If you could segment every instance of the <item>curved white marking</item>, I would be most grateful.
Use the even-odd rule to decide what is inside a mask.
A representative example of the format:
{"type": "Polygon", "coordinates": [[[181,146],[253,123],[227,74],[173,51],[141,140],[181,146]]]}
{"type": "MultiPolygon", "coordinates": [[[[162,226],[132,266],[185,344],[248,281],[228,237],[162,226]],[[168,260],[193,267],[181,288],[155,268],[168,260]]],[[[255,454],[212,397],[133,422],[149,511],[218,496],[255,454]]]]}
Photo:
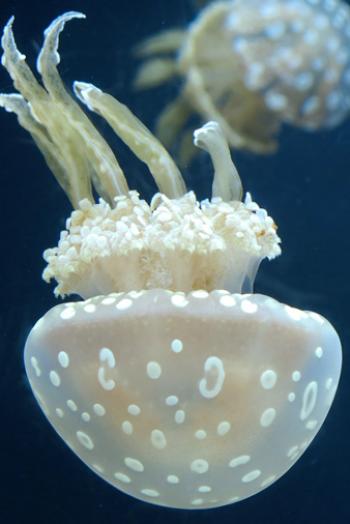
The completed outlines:
{"type": "Polygon", "coordinates": [[[102,365],[99,367],[97,376],[100,384],[103,389],[110,391],[114,389],[117,383],[112,379],[107,379],[106,374],[107,368],[111,369],[115,368],[116,363],[114,355],[112,351],[108,348],[101,348],[99,355],[99,359],[102,365]],[[102,364],[106,363],[106,366],[102,364]]]}
{"type": "Polygon", "coordinates": [[[203,378],[199,381],[199,390],[202,396],[206,398],[211,399],[215,397],[219,394],[222,389],[225,378],[225,372],[223,363],[221,359],[215,356],[211,356],[206,359],[204,366],[204,370],[205,374],[203,378]],[[213,385],[210,387],[208,387],[209,378],[213,381],[213,385]]]}

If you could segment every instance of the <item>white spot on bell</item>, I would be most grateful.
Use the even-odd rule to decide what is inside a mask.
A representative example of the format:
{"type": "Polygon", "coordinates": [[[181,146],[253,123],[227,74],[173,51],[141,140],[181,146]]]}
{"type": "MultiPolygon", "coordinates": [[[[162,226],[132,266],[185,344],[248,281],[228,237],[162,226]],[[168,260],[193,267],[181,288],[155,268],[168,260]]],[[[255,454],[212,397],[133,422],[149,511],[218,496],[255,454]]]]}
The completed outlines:
{"type": "Polygon", "coordinates": [[[116,308],[119,310],[124,310],[129,309],[132,305],[133,304],[132,300],[131,300],[127,298],[121,300],[116,304],[116,308]]]}
{"type": "Polygon", "coordinates": [[[179,401],[178,397],[174,395],[171,395],[167,397],[165,401],[166,405],[171,406],[175,406],[178,402],[179,401]]]}
{"type": "Polygon", "coordinates": [[[250,461],[250,456],[248,455],[241,455],[232,459],[229,463],[229,467],[234,468],[247,463],[250,461]]]}
{"type": "Polygon", "coordinates": [[[83,308],[86,313],[94,313],[96,310],[96,306],[93,304],[88,304],[83,307],[85,308],[83,308]]]}
{"type": "Polygon", "coordinates": [[[128,412],[130,415],[137,416],[141,413],[141,410],[139,406],[134,404],[130,404],[128,407],[128,412]]]}
{"type": "Polygon", "coordinates": [[[299,382],[301,378],[301,374],[300,371],[296,370],[292,373],[292,380],[295,382],[299,382]]]}
{"type": "Polygon", "coordinates": [[[251,482],[255,480],[261,475],[261,471],[258,469],[251,471],[242,477],[242,479],[241,479],[243,483],[247,483],[251,482]]]}
{"type": "Polygon", "coordinates": [[[275,386],[277,379],[277,375],[275,371],[270,369],[267,369],[261,374],[260,379],[261,384],[263,388],[267,390],[271,389],[275,386]]]}
{"type": "Polygon", "coordinates": [[[142,472],[144,471],[144,467],[141,461],[131,457],[126,457],[124,460],[125,465],[132,470],[138,472],[142,472]]]}
{"type": "Polygon", "coordinates": [[[164,431],[162,431],[158,429],[154,429],[151,433],[151,442],[153,446],[155,448],[160,450],[165,448],[167,444],[166,438],[163,432],[164,431]]]}
{"type": "Polygon", "coordinates": [[[106,409],[101,404],[97,403],[96,402],[93,406],[93,409],[96,415],[99,416],[104,416],[106,412],[106,409]]]}
{"type": "Polygon", "coordinates": [[[171,474],[167,476],[167,482],[171,484],[178,484],[179,482],[179,477],[175,475],[173,475],[171,474]]]}
{"type": "Polygon", "coordinates": [[[115,472],[113,476],[118,480],[124,483],[130,483],[131,481],[130,477],[127,475],[121,472],[115,472]]]}
{"type": "Polygon", "coordinates": [[[56,371],[52,370],[51,370],[49,374],[50,382],[51,380],[52,385],[56,387],[59,387],[61,383],[61,380],[59,375],[56,371]]]}
{"type": "Polygon", "coordinates": [[[236,305],[236,301],[234,297],[232,295],[228,294],[229,295],[224,295],[219,298],[219,302],[222,306],[230,308],[236,305]]]}
{"type": "Polygon", "coordinates": [[[171,350],[175,353],[180,353],[183,349],[183,342],[179,339],[173,339],[171,343],[171,350]]]}
{"type": "Polygon", "coordinates": [[[171,302],[175,307],[182,308],[188,305],[189,302],[188,301],[185,296],[181,295],[176,295],[176,294],[171,296],[171,302]]]}
{"type": "Polygon", "coordinates": [[[262,414],[260,420],[260,425],[263,427],[269,427],[272,423],[274,420],[276,416],[276,410],[273,408],[267,408],[262,414]]]}
{"type": "Polygon", "coordinates": [[[195,432],[195,437],[199,440],[204,440],[207,436],[207,432],[205,431],[206,430],[200,429],[195,432]]]}
{"type": "Polygon", "coordinates": [[[64,351],[60,351],[58,355],[58,360],[59,364],[64,368],[66,368],[69,366],[70,358],[69,360],[69,355],[64,351]]]}
{"type": "Polygon", "coordinates": [[[203,485],[198,487],[198,492],[203,493],[208,493],[212,491],[212,488],[211,487],[206,485],[203,485]]]}
{"type": "Polygon", "coordinates": [[[323,351],[322,347],[318,346],[315,350],[315,353],[316,357],[320,359],[323,355],[323,351]]]}
{"type": "Polygon", "coordinates": [[[122,429],[125,434],[130,435],[133,433],[133,426],[130,421],[126,420],[122,422],[122,429]]]}
{"type": "Polygon", "coordinates": [[[198,474],[202,474],[208,471],[209,467],[209,465],[207,461],[203,459],[197,459],[191,462],[190,468],[193,472],[198,474]]]}
{"type": "Polygon", "coordinates": [[[86,449],[91,450],[94,448],[94,444],[90,436],[84,432],[80,430],[76,432],[76,435],[78,440],[86,449]]]}
{"type": "Polygon", "coordinates": [[[152,489],[144,488],[146,489],[142,489],[140,492],[145,495],[151,497],[157,497],[159,496],[159,492],[153,489],[152,489]]]}
{"type": "Polygon", "coordinates": [[[223,436],[227,434],[230,430],[231,429],[231,425],[230,422],[226,421],[221,421],[223,422],[220,422],[217,428],[217,433],[219,436],[223,436]]]}
{"type": "Polygon", "coordinates": [[[78,409],[76,404],[73,400],[69,399],[70,400],[66,400],[68,401],[66,402],[69,409],[74,412],[78,409]]]}
{"type": "Polygon", "coordinates": [[[62,310],[64,311],[61,311],[60,316],[63,320],[67,320],[72,318],[75,316],[76,312],[74,308],[72,307],[66,307],[62,310]]]}
{"type": "Polygon", "coordinates": [[[177,410],[175,414],[174,419],[177,424],[181,424],[185,421],[185,417],[186,415],[184,410],[177,410]]]}
{"type": "Polygon", "coordinates": [[[161,377],[162,369],[159,363],[155,361],[149,361],[147,365],[147,373],[148,377],[154,380],[159,379],[160,375],[161,377]]]}

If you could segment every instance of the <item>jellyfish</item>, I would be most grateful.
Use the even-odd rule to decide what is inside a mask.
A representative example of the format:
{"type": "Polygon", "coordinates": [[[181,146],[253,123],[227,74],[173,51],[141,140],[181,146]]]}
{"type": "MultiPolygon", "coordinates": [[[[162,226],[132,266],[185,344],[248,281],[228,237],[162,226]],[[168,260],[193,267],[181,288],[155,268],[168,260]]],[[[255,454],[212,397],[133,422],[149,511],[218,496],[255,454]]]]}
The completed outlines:
{"type": "Polygon", "coordinates": [[[214,171],[211,197],[199,203],[193,190],[188,192],[180,171],[164,147],[126,106],[90,83],[74,82],[74,94],[85,107],[103,117],[130,149],[147,166],[159,189],[148,203],[130,188],[114,153],[64,86],[57,70],[59,35],[67,21],[84,15],[70,11],[55,19],[48,28],[36,63],[41,82],[36,79],[16,45],[10,20],[3,31],[3,62],[18,93],[0,95],[0,105],[17,115],[20,124],[29,131],[74,208],[56,247],[46,250],[44,280],[56,280],[56,296],[79,295],[82,299],[56,305],[35,324],[27,339],[24,354],[25,368],[34,396],[50,423],[72,451],[97,475],[123,492],[149,503],[176,508],[204,509],[233,503],[254,495],[276,481],[298,460],[317,434],[332,404],[341,371],[341,345],[335,329],[322,315],[285,305],[270,297],[253,293],[252,286],[260,261],[280,255],[280,241],[273,218],[246,193],[244,199],[240,177],[232,161],[226,137],[218,122],[210,121],[194,132],[194,144],[210,155],[214,171]],[[93,188],[99,199],[95,202],[93,188]]]}
{"type": "Polygon", "coordinates": [[[168,30],[148,39],[137,47],[136,53],[144,62],[139,69],[135,82],[136,87],[144,89],[153,87],[178,76],[183,80],[180,94],[160,114],[157,125],[157,135],[165,146],[170,147],[179,138],[179,157],[182,163],[189,162],[195,150],[190,146],[192,130],[188,128],[194,113],[204,120],[214,120],[219,123],[229,143],[233,148],[244,149],[257,153],[272,153],[277,147],[277,137],[283,123],[307,130],[318,130],[331,128],[342,122],[349,113],[350,103],[349,91],[350,85],[350,7],[341,0],[235,0],[212,2],[202,10],[187,30],[168,30]]]}

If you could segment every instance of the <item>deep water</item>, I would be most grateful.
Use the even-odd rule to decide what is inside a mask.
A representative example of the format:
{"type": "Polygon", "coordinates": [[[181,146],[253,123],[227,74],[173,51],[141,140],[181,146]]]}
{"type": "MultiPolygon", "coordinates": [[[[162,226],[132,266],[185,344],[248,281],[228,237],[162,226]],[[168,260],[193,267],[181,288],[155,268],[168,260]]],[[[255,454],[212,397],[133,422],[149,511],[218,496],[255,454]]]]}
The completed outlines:
{"type": "MultiPolygon", "coordinates": [[[[1,272],[0,349],[0,522],[6,524],[211,524],[344,524],[350,523],[349,491],[350,487],[350,357],[349,301],[350,235],[349,201],[350,197],[350,119],[333,130],[313,134],[286,127],[281,134],[279,151],[273,156],[265,157],[244,153],[234,154],[245,187],[262,206],[266,207],[279,225],[283,255],[271,263],[263,263],[256,282],[256,290],[299,308],[317,311],[329,319],[337,329],[343,343],[344,363],[340,386],[331,412],[315,440],[295,466],[280,480],[262,493],[242,502],[215,510],[187,511],[164,509],[138,501],[117,491],[87,469],[56,435],[37,406],[25,376],[22,354],[26,338],[35,321],[56,303],[51,288],[40,279],[44,264],[41,254],[47,247],[55,245],[70,209],[67,199],[56,183],[31,139],[12,116],[0,111],[0,192],[1,196],[0,259],[1,272]]],[[[62,36],[60,50],[61,59],[60,72],[67,86],[78,80],[94,83],[123,101],[151,128],[159,111],[178,89],[176,82],[166,87],[143,93],[132,91],[132,80],[137,67],[130,50],[140,40],[162,29],[174,26],[185,26],[195,17],[194,3],[190,0],[56,0],[38,1],[2,0],[0,4],[0,26],[4,25],[12,14],[16,15],[15,30],[18,45],[32,66],[42,41],[42,30],[58,15],[68,10],[80,10],[87,14],[87,21],[71,21],[62,36]]],[[[98,119],[93,119],[114,149],[133,187],[137,185],[148,198],[155,189],[144,168],[98,119]]],[[[187,183],[203,197],[211,186],[204,174],[212,171],[207,157],[203,154],[186,174],[187,183]]],[[[0,70],[0,92],[12,92],[11,81],[4,70],[0,70]]]]}

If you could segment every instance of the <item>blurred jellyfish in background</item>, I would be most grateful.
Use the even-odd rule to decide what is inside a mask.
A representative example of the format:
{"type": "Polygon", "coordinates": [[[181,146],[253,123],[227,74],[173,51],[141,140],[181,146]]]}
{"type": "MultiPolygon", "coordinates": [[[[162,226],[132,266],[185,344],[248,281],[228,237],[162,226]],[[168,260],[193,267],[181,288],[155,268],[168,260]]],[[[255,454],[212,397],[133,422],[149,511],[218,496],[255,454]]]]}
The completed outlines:
{"type": "Polygon", "coordinates": [[[203,120],[213,119],[219,123],[231,147],[266,153],[276,150],[279,131],[283,123],[312,131],[335,127],[347,117],[350,106],[350,8],[344,1],[337,0],[233,0],[209,3],[185,31],[169,30],[148,39],[138,46],[136,53],[144,62],[139,69],[135,82],[139,89],[153,88],[177,76],[183,79],[182,87],[178,97],[167,106],[159,116],[156,132],[161,141],[168,147],[174,144],[175,139],[179,138],[179,158],[186,162],[194,151],[190,146],[192,117],[194,112],[203,120]]]}
{"type": "Polygon", "coordinates": [[[180,172],[163,146],[125,106],[90,83],[74,82],[74,92],[81,103],[104,118],[135,155],[146,164],[159,189],[149,204],[131,189],[113,152],[72,96],[66,91],[56,67],[59,62],[58,39],[66,21],[85,16],[71,11],[54,20],[47,30],[36,66],[42,82],[37,80],[16,45],[12,30],[13,18],[4,29],[2,63],[10,75],[18,93],[0,95],[0,105],[17,114],[20,124],[29,131],[74,207],[56,247],[43,253],[47,266],[42,277],[57,280],[56,295],[78,294],[86,300],[57,305],[35,324],[25,346],[25,367],[34,395],[49,421],[69,447],[98,475],[117,488],[137,498],[163,506],[194,509],[220,506],[242,500],[266,488],[284,474],[300,457],[319,431],[332,403],[339,380],[342,356],[339,338],[330,323],[318,314],[286,306],[267,296],[241,291],[252,287],[260,262],[280,255],[280,242],[274,221],[247,193],[242,201],[242,184],[230,156],[227,141],[218,123],[211,121],[194,132],[194,144],[208,152],[215,167],[211,198],[200,202],[193,191],[188,192],[180,172]],[[101,198],[95,203],[93,189],[101,198]]]}

